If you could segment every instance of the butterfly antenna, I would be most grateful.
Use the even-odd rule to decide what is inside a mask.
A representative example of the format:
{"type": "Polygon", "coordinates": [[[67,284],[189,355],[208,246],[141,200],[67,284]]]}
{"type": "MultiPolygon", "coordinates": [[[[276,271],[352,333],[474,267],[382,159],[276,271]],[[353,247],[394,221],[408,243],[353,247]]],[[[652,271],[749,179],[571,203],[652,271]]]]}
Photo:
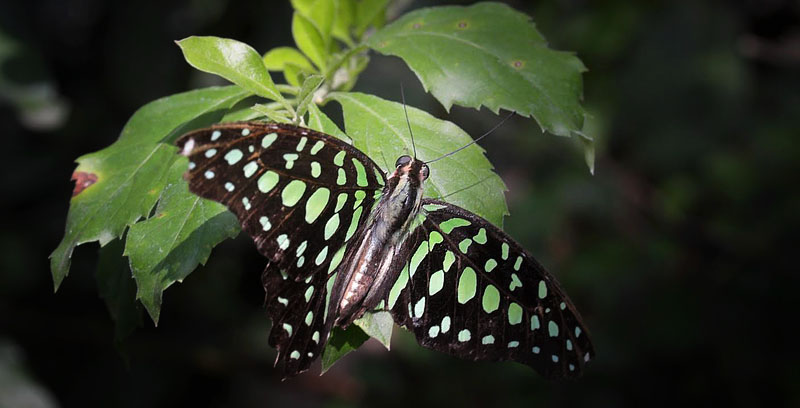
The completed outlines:
{"type": "Polygon", "coordinates": [[[434,199],[438,200],[442,200],[446,198],[466,190],[481,184],[486,181],[494,175],[495,174],[491,174],[476,182],[466,186],[458,189],[454,191],[438,197],[434,198],[434,199]]]}
{"type": "Polygon", "coordinates": [[[498,128],[506,121],[513,116],[515,112],[512,112],[508,115],[501,121],[491,129],[479,137],[467,144],[451,152],[432,160],[425,162],[427,164],[431,163],[450,156],[476,143],[482,139],[490,134],[498,128]]]}
{"type": "Polygon", "coordinates": [[[403,84],[401,82],[400,86],[401,90],[401,95],[403,106],[404,112],[412,142],[412,147],[415,160],[417,158],[416,151],[415,143],[412,130],[411,129],[410,122],[407,111],[404,94],[403,84]]]}

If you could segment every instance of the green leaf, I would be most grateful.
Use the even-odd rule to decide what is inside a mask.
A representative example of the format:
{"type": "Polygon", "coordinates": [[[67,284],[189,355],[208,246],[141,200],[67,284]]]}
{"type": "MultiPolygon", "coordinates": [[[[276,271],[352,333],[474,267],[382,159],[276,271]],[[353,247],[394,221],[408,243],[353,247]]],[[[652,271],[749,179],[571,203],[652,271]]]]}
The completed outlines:
{"type": "Polygon", "coordinates": [[[240,224],[234,215],[228,211],[224,205],[213,201],[203,199],[189,192],[187,183],[181,177],[188,167],[188,160],[182,157],[175,162],[170,170],[170,184],[164,189],[154,215],[145,221],[138,222],[131,227],[127,237],[125,255],[129,257],[131,268],[138,287],[137,297],[143,304],[156,325],[159,317],[163,291],[176,281],[180,282],[200,264],[205,264],[213,247],[225,239],[234,237],[240,232],[240,224]]]}
{"type": "Polygon", "coordinates": [[[382,25],[385,20],[386,9],[389,3],[389,0],[363,0],[358,3],[356,11],[355,26],[356,24],[355,30],[358,37],[361,37],[366,30],[371,25],[376,25],[376,29],[382,25]]]}
{"type": "Polygon", "coordinates": [[[331,35],[337,10],[336,0],[292,0],[292,5],[295,10],[313,24],[319,33],[326,50],[330,43],[331,35]]]}
{"type": "Polygon", "coordinates": [[[169,96],[150,103],[139,109],[130,119],[116,142],[103,150],[85,155],[77,159],[78,165],[73,176],[90,184],[71,199],[64,238],[51,255],[51,270],[56,290],[68,273],[71,255],[76,246],[88,242],[99,241],[102,246],[123,234],[125,228],[150,213],[167,181],[168,169],[177,158],[176,147],[171,145],[172,140],[190,128],[214,122],[228,109],[250,94],[235,86],[207,88],[169,96]]]}
{"type": "Polygon", "coordinates": [[[273,121],[283,123],[291,123],[292,121],[287,112],[280,110],[275,109],[269,105],[257,104],[252,107],[253,111],[257,112],[262,115],[273,121]]]}
{"type": "Polygon", "coordinates": [[[324,71],[326,65],[327,53],[327,49],[321,35],[315,26],[305,17],[299,13],[295,11],[292,23],[292,32],[295,42],[300,50],[319,68],[324,71]]]}
{"type": "Polygon", "coordinates": [[[183,52],[185,58],[190,65],[202,71],[218,75],[260,96],[277,101],[283,101],[283,96],[278,92],[260,55],[250,46],[241,42],[225,38],[193,36],[176,42],[183,52]]]}
{"type": "MultiPolygon", "coordinates": [[[[447,201],[473,212],[501,228],[504,216],[508,213],[504,195],[505,186],[484,154],[484,150],[479,145],[473,145],[453,155],[429,164],[431,177],[425,182],[425,197],[438,197],[447,194],[447,201]]],[[[384,169],[392,169],[396,158],[404,154],[413,155],[412,144],[403,110],[403,105],[366,94],[337,92],[328,96],[342,105],[347,134],[354,140],[354,146],[362,150],[384,169]]],[[[408,114],[416,145],[417,157],[423,160],[432,160],[468,144],[473,140],[468,134],[451,122],[438,119],[423,111],[409,106],[408,114]]]]}
{"type": "Polygon", "coordinates": [[[309,14],[316,0],[291,0],[291,4],[294,9],[299,12],[305,15],[309,14]]]}
{"type": "Polygon", "coordinates": [[[348,45],[352,45],[352,38],[350,32],[355,16],[355,5],[354,0],[335,0],[336,10],[336,17],[332,29],[332,36],[342,41],[348,45]]]}
{"type": "Polygon", "coordinates": [[[354,321],[354,324],[361,328],[367,335],[377,340],[389,350],[394,323],[391,313],[387,311],[380,311],[376,312],[367,312],[360,318],[354,321]]]}
{"type": "Polygon", "coordinates": [[[320,34],[326,49],[327,49],[331,39],[332,28],[334,23],[334,19],[336,15],[336,6],[333,0],[316,0],[308,14],[304,14],[315,26],[320,34]]]}
{"type": "Polygon", "coordinates": [[[123,245],[121,240],[116,239],[99,250],[98,266],[95,274],[98,287],[98,294],[105,302],[112,319],[115,323],[115,342],[118,346],[141,325],[141,308],[136,300],[136,285],[127,262],[123,256],[123,245]]]}
{"type": "Polygon", "coordinates": [[[219,121],[219,123],[233,122],[244,121],[248,121],[264,117],[265,115],[258,111],[254,110],[252,106],[241,108],[227,112],[219,121]]]}
{"type": "Polygon", "coordinates": [[[299,88],[301,85],[303,73],[303,69],[291,63],[286,63],[284,69],[284,76],[287,82],[291,85],[299,88]]]}
{"type": "Polygon", "coordinates": [[[321,374],[326,372],[333,364],[347,354],[361,346],[370,337],[364,331],[355,324],[351,324],[345,331],[337,327],[333,329],[330,339],[326,344],[321,359],[321,374]]]}
{"type": "Polygon", "coordinates": [[[483,105],[495,112],[502,108],[535,118],[543,129],[557,135],[570,136],[583,127],[584,111],[580,104],[582,89],[581,74],[586,68],[574,54],[549,49],[546,42],[526,15],[499,3],[480,3],[469,7],[452,6],[422,9],[409,13],[376,33],[368,39],[367,44],[378,52],[401,57],[418,76],[425,87],[449,110],[453,104],[476,108],[483,105]]]}
{"type": "Polygon", "coordinates": [[[297,100],[299,100],[296,111],[298,117],[303,117],[307,111],[309,103],[312,103],[315,92],[323,82],[323,77],[320,75],[309,75],[304,81],[300,91],[297,96],[297,100]]]}
{"type": "Polygon", "coordinates": [[[284,69],[286,64],[290,63],[312,72],[316,72],[316,70],[304,55],[296,49],[292,47],[278,47],[271,50],[264,55],[263,60],[264,64],[268,70],[275,71],[279,71],[284,69]]]}
{"type": "Polygon", "coordinates": [[[336,137],[349,143],[353,142],[329,117],[322,112],[316,104],[312,103],[308,105],[309,119],[307,125],[310,128],[336,137]]]}

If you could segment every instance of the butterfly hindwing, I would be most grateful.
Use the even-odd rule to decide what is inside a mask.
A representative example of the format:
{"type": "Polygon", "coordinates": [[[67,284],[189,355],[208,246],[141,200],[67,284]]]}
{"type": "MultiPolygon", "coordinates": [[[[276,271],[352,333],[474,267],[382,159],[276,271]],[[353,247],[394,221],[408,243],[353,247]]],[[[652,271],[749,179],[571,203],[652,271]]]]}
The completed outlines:
{"type": "Polygon", "coordinates": [[[483,219],[459,207],[436,200],[424,199],[423,204],[423,221],[411,234],[399,251],[407,261],[386,300],[396,322],[412,330],[422,346],[459,357],[474,360],[513,360],[530,366],[548,378],[578,376],[594,351],[579,314],[558,283],[532,256],[502,231],[483,219]]]}
{"type": "Polygon", "coordinates": [[[328,135],[291,125],[270,123],[240,122],[214,126],[184,135],[177,143],[183,155],[189,157],[189,170],[185,175],[191,191],[199,196],[222,203],[238,217],[244,231],[253,238],[258,249],[269,261],[262,278],[265,286],[267,310],[274,323],[269,340],[279,351],[279,360],[283,360],[285,375],[290,376],[306,369],[321,351],[331,325],[324,321],[326,302],[326,285],[329,277],[341,261],[345,244],[365,221],[385,180],[385,176],[371,159],[345,142],[328,135]]]}

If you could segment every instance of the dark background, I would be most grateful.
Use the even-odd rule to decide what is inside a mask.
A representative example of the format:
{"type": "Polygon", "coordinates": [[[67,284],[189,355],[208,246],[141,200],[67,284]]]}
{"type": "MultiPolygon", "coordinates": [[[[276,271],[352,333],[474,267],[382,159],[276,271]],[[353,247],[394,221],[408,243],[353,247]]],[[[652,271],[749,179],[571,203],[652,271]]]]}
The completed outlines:
{"type": "MultiPolygon", "coordinates": [[[[514,363],[477,363],[461,361],[420,348],[406,333],[397,334],[391,353],[371,342],[320,377],[317,369],[282,383],[266,338],[269,322],[263,311],[259,276],[264,263],[246,236],[217,247],[207,265],[167,291],[158,329],[143,314],[142,327],[121,344],[114,341],[114,325],[95,285],[99,246],[90,243],[77,248],[70,275],[54,295],[47,257],[63,235],[75,157],[111,145],[134,110],[155,98],[218,82],[186,65],[173,41],[195,33],[244,40],[260,51],[291,43],[289,3],[204,1],[121,2],[48,0],[0,2],[0,88],[2,231],[0,238],[0,406],[127,407],[206,406],[476,406],[499,405],[618,407],[707,405],[716,406],[800,406],[800,347],[796,342],[798,270],[790,266],[798,251],[791,237],[800,231],[798,180],[800,173],[800,3],[793,1],[570,1],[510,2],[512,6],[531,15],[554,48],[575,51],[591,70],[584,76],[586,107],[593,115],[590,125],[598,143],[597,175],[589,175],[579,147],[571,140],[542,134],[533,121],[515,118],[482,143],[509,188],[506,229],[555,273],[578,306],[592,332],[598,353],[581,380],[550,384],[528,368],[514,363]]],[[[355,89],[398,101],[400,81],[406,85],[409,103],[451,120],[477,136],[500,120],[490,112],[454,108],[449,116],[398,59],[376,56],[355,89]]]]}

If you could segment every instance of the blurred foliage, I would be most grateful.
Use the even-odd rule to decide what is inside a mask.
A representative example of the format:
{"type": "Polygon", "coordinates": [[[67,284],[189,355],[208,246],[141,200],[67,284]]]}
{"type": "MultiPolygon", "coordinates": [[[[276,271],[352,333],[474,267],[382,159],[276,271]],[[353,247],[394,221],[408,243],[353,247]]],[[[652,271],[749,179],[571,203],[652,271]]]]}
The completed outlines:
{"type": "MultiPolygon", "coordinates": [[[[597,141],[596,176],[587,175],[577,141],[541,136],[531,121],[512,119],[482,144],[509,189],[506,229],[557,275],[585,316],[599,351],[582,380],[550,384],[527,368],[511,363],[472,363],[424,350],[408,335],[396,336],[390,353],[377,343],[368,343],[320,377],[314,371],[282,383],[271,366],[275,353],[266,344],[268,326],[259,279],[263,261],[245,236],[222,244],[206,266],[172,292],[157,329],[148,322],[126,341],[122,358],[114,343],[114,324],[95,287],[96,249],[88,244],[76,251],[70,280],[53,296],[46,257],[62,235],[74,156],[111,144],[134,109],[160,96],[219,82],[186,66],[171,40],[199,33],[241,39],[261,50],[290,42],[291,9],[261,2],[79,2],[46,0],[0,4],[0,32],[34,53],[58,94],[71,108],[60,127],[32,127],[6,98],[0,104],[3,127],[4,220],[0,238],[0,334],[22,354],[26,382],[60,406],[346,406],[519,405],[592,406],[673,406],[691,403],[735,406],[800,405],[800,355],[792,339],[799,277],[790,265],[794,246],[791,236],[800,229],[799,198],[792,175],[799,174],[800,60],[800,7],[793,1],[738,2],[511,2],[512,6],[531,15],[554,48],[575,50],[589,69],[584,78],[585,103],[597,141]]],[[[460,124],[469,134],[480,134],[498,120],[490,113],[454,107],[449,116],[396,58],[376,56],[354,89],[395,100],[399,81],[406,85],[408,103],[460,124]]],[[[0,83],[16,81],[6,60],[0,62],[0,83]]]]}

